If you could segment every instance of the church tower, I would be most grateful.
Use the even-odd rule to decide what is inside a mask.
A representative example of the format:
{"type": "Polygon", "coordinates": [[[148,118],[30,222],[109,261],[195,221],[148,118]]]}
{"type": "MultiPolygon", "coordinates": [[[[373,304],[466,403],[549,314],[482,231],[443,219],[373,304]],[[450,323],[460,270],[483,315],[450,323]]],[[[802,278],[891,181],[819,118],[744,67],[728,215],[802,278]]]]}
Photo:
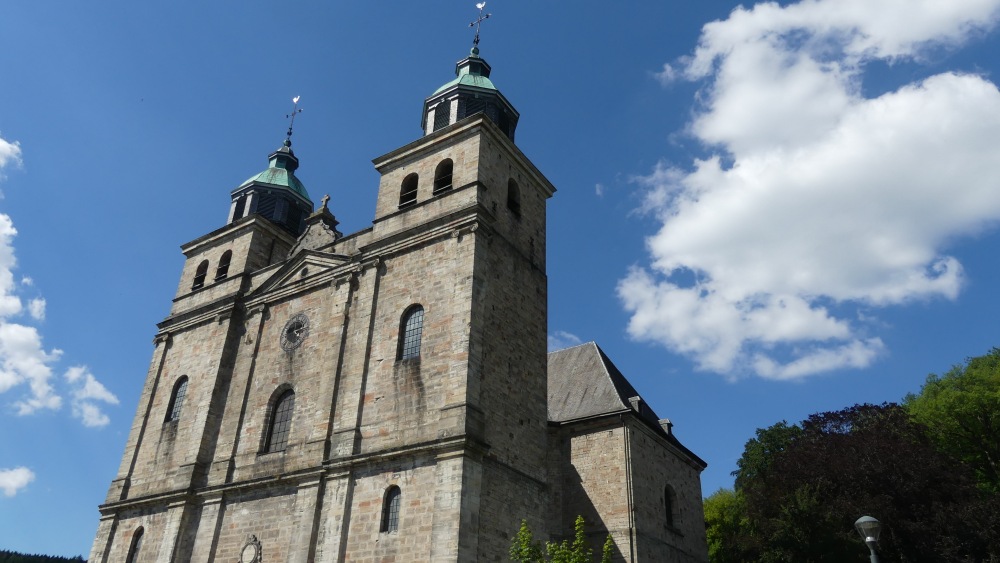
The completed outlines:
{"type": "Polygon", "coordinates": [[[545,270],[546,203],[556,190],[513,142],[519,114],[490,80],[491,68],[476,48],[456,65],[456,77],[425,99],[420,138],[373,160],[380,177],[372,226],[344,236],[324,196],[318,211],[296,173],[299,166],[289,137],[269,158],[268,168],[233,189],[227,224],[180,247],[186,258],[169,316],[158,324],[152,359],[120,468],[109,490],[89,561],[434,561],[498,561],[505,558],[511,537],[524,517],[543,538],[548,514],[546,370],[547,280],[545,270]]]}

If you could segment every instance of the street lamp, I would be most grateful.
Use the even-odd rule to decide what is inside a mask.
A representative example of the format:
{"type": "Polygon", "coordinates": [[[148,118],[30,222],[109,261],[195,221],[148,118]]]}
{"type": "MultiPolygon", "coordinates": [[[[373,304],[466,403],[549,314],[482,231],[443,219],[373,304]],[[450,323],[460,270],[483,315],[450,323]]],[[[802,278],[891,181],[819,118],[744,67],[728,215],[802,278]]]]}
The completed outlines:
{"type": "Polygon", "coordinates": [[[868,516],[863,516],[855,522],[855,526],[858,532],[870,550],[870,559],[871,563],[879,563],[875,548],[881,531],[881,523],[875,518],[868,516]]]}

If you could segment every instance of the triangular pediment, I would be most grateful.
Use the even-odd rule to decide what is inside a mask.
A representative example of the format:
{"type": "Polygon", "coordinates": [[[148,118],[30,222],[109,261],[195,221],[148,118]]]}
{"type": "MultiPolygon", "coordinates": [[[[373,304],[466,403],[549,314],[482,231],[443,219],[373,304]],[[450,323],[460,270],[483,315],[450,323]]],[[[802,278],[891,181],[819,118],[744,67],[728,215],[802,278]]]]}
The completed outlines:
{"type": "Polygon", "coordinates": [[[253,289],[248,297],[253,297],[274,292],[279,292],[289,289],[297,289],[324,282],[338,275],[347,271],[352,267],[350,258],[343,255],[307,250],[302,250],[286,262],[259,285],[253,289]]]}

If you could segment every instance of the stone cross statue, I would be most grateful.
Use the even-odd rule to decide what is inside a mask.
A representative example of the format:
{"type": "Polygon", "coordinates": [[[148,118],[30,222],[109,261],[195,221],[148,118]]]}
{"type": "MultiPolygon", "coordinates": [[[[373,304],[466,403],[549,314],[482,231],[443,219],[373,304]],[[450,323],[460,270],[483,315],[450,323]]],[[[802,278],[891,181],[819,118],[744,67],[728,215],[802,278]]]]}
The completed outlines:
{"type": "Polygon", "coordinates": [[[325,195],[321,198],[321,210],[326,209],[327,209],[327,205],[330,198],[329,194],[325,195]]]}

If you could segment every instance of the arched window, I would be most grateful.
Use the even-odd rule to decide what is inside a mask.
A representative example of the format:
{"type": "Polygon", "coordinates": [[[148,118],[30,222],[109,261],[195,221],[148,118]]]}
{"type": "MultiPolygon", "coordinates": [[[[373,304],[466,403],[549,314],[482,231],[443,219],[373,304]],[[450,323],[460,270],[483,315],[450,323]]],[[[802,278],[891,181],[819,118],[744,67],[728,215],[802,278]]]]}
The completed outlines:
{"type": "Polygon", "coordinates": [[[664,511],[665,523],[668,528],[676,528],[676,495],[673,489],[669,484],[664,489],[664,511]]]}
{"type": "Polygon", "coordinates": [[[508,183],[507,198],[507,207],[511,210],[514,215],[519,217],[521,213],[521,199],[518,185],[514,179],[510,179],[508,183]]]}
{"type": "Polygon", "coordinates": [[[382,513],[380,532],[394,532],[398,531],[399,517],[401,498],[401,491],[398,486],[393,485],[386,491],[382,513]]]}
{"type": "Polygon", "coordinates": [[[447,159],[439,163],[435,171],[435,175],[433,193],[437,194],[452,188],[453,162],[451,159],[447,159]]]}
{"type": "Polygon", "coordinates": [[[140,560],[140,555],[144,530],[141,526],[133,532],[132,539],[126,560],[126,563],[138,563],[140,560]]]}
{"type": "Polygon", "coordinates": [[[419,305],[414,305],[405,312],[402,318],[400,334],[399,355],[399,360],[405,360],[415,358],[419,358],[424,314],[423,308],[419,305]]]}
{"type": "Polygon", "coordinates": [[[408,206],[416,203],[417,197],[418,175],[415,173],[411,173],[405,177],[401,185],[399,205],[400,208],[408,206]]]}
{"type": "Polygon", "coordinates": [[[188,376],[182,376],[174,386],[170,401],[168,406],[166,420],[168,422],[180,419],[183,403],[185,398],[188,385],[188,376]]]}
{"type": "Polygon", "coordinates": [[[227,278],[232,256],[232,250],[227,250],[221,257],[217,269],[215,277],[215,281],[220,281],[227,278]]]}
{"type": "Polygon", "coordinates": [[[294,407],[294,400],[295,398],[293,390],[286,390],[274,403],[272,414],[264,449],[265,452],[280,452],[286,450],[294,407]]]}
{"type": "Polygon", "coordinates": [[[434,117],[433,130],[436,131],[451,124],[451,101],[444,101],[435,106],[434,111],[434,117]]]}
{"type": "Polygon", "coordinates": [[[204,286],[206,276],[209,264],[208,260],[203,260],[197,268],[192,287],[192,290],[198,289],[204,286]]]}
{"type": "Polygon", "coordinates": [[[248,198],[247,194],[239,197],[236,203],[236,206],[233,215],[233,222],[243,217],[246,213],[246,206],[248,198]]]}

